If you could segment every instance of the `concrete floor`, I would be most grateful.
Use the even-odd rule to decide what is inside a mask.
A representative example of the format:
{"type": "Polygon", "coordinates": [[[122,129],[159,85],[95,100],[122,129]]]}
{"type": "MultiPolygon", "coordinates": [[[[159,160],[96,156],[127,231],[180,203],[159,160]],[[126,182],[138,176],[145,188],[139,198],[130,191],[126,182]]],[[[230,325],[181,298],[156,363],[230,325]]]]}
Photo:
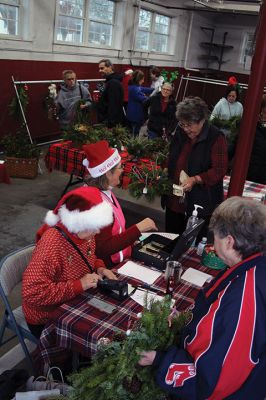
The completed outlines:
{"type": "MultiPolygon", "coordinates": [[[[26,179],[11,178],[11,185],[0,183],[0,218],[1,222],[0,237],[0,258],[14,250],[34,242],[36,232],[42,223],[44,217],[48,209],[53,209],[57,203],[63,190],[69,179],[69,175],[59,171],[54,171],[50,173],[46,170],[43,159],[41,157],[40,164],[42,171],[34,180],[26,179]]],[[[127,192],[118,188],[117,195],[120,199],[120,203],[124,211],[128,226],[139,221],[146,216],[153,218],[156,222],[159,230],[163,230],[163,214],[159,206],[159,201],[154,204],[148,204],[142,199],[137,202],[128,196],[127,192]]],[[[20,286],[14,290],[11,299],[12,305],[15,307],[21,303],[20,286]]],[[[0,357],[16,344],[14,340],[7,345],[0,347],[0,357]]],[[[0,299],[0,318],[3,314],[3,304],[0,299]]],[[[43,149],[43,156],[47,150],[43,149]]]]}

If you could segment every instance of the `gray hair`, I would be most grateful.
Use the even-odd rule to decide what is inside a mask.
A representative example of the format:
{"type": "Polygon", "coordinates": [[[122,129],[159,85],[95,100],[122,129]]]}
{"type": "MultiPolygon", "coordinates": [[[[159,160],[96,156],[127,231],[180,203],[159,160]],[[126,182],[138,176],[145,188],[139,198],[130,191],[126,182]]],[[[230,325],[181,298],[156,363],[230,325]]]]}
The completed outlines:
{"type": "Polygon", "coordinates": [[[208,119],[209,113],[208,107],[207,105],[201,98],[197,97],[187,97],[181,102],[177,105],[176,117],[178,121],[195,122],[200,122],[200,121],[208,119]]]}
{"type": "Polygon", "coordinates": [[[106,67],[111,67],[114,71],[114,68],[113,63],[109,60],[111,59],[103,59],[99,61],[99,64],[104,63],[106,67]]]}
{"type": "Polygon", "coordinates": [[[234,249],[241,255],[243,259],[255,253],[259,252],[266,253],[266,206],[263,204],[253,200],[235,196],[226,200],[217,207],[213,213],[211,218],[209,227],[219,238],[223,238],[230,234],[235,240],[234,249]]]}

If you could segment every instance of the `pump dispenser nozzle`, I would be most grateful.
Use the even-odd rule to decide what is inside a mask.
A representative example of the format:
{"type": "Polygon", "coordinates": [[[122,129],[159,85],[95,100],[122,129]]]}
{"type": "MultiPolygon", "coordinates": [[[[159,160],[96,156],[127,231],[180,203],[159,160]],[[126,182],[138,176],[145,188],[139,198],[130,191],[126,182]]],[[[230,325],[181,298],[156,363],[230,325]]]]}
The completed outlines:
{"type": "Polygon", "coordinates": [[[198,208],[204,209],[203,208],[203,207],[199,205],[195,204],[194,205],[194,209],[192,213],[193,216],[198,216],[198,208]]]}

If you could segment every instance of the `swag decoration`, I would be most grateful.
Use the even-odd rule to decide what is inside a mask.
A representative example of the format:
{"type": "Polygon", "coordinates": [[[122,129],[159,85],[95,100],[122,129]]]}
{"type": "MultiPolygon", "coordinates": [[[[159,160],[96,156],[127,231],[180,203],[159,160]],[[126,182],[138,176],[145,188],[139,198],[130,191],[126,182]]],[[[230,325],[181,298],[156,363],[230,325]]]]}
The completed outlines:
{"type": "Polygon", "coordinates": [[[177,81],[178,75],[179,77],[179,72],[177,70],[173,71],[168,71],[164,69],[164,70],[161,71],[161,75],[164,79],[164,83],[165,82],[173,83],[176,79],[177,81]]]}
{"type": "Polygon", "coordinates": [[[48,87],[48,92],[44,99],[44,106],[47,111],[47,113],[48,119],[52,120],[53,119],[58,119],[57,113],[57,109],[55,101],[55,99],[57,95],[57,89],[55,84],[50,84],[48,87]]]}
{"type": "Polygon", "coordinates": [[[192,313],[188,312],[179,314],[174,317],[170,329],[168,324],[168,320],[171,304],[171,300],[167,295],[162,302],[155,301],[150,303],[148,310],[146,298],[146,306],[142,314],[138,314],[139,319],[134,323],[132,329],[127,331],[126,335],[120,331],[115,334],[110,342],[100,340],[103,344],[93,359],[91,366],[69,377],[73,387],[69,397],[72,400],[85,400],[89,399],[106,400],[166,400],[169,398],[156,384],[154,379],[152,366],[142,367],[138,366],[139,354],[144,350],[164,350],[173,344],[180,345],[181,339],[181,332],[190,319],[192,313]]]}
{"type": "Polygon", "coordinates": [[[235,144],[236,142],[239,131],[240,123],[241,118],[238,116],[234,116],[227,120],[223,119],[216,117],[215,117],[211,120],[209,122],[218,128],[223,129],[229,131],[228,135],[226,137],[228,144],[235,144]]]}
{"type": "Polygon", "coordinates": [[[128,153],[131,157],[132,161],[137,161],[142,158],[148,158],[152,160],[156,161],[157,164],[162,164],[166,159],[168,155],[169,151],[169,143],[162,138],[157,138],[153,140],[149,140],[148,138],[144,137],[134,137],[130,136],[124,139],[124,143],[128,153]]]}
{"type": "Polygon", "coordinates": [[[17,120],[22,122],[23,119],[21,110],[19,102],[20,99],[20,102],[24,113],[25,115],[26,111],[29,102],[28,91],[28,87],[25,83],[24,85],[18,85],[17,87],[18,97],[16,96],[13,97],[8,107],[9,107],[9,115],[13,117],[17,120]],[[19,96],[19,100],[18,99],[19,96]]]}
{"type": "Polygon", "coordinates": [[[149,164],[142,163],[142,165],[133,167],[130,174],[131,182],[128,186],[129,192],[133,197],[139,199],[143,195],[145,195],[146,199],[150,202],[154,201],[155,197],[170,194],[172,189],[172,184],[169,179],[167,172],[160,167],[155,163],[150,161],[149,164]]]}

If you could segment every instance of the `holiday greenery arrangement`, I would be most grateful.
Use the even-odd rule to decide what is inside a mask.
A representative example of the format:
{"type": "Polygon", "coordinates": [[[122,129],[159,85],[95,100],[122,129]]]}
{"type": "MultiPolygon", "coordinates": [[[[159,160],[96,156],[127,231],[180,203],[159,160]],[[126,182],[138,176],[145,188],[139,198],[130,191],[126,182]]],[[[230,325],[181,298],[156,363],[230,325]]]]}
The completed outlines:
{"type": "Polygon", "coordinates": [[[177,70],[173,71],[162,70],[161,72],[161,76],[164,78],[164,82],[167,82],[172,83],[176,80],[179,75],[179,72],[177,70]]]}
{"type": "Polygon", "coordinates": [[[172,190],[172,182],[169,180],[167,172],[160,167],[159,167],[154,163],[149,164],[151,165],[142,164],[141,168],[137,166],[133,167],[130,174],[131,182],[128,187],[130,194],[137,199],[144,195],[149,202],[152,202],[155,198],[155,196],[160,196],[170,194],[172,190]]]}
{"type": "Polygon", "coordinates": [[[43,104],[47,112],[48,119],[57,119],[57,109],[55,101],[55,99],[57,95],[57,91],[56,84],[50,84],[48,87],[48,92],[44,99],[43,104]]]}
{"type": "Polygon", "coordinates": [[[135,160],[142,158],[149,157],[151,151],[151,147],[152,141],[145,137],[136,137],[130,136],[125,142],[125,146],[129,155],[131,155],[132,159],[135,160]]]}
{"type": "Polygon", "coordinates": [[[75,124],[71,126],[66,130],[65,130],[62,136],[63,141],[64,140],[70,140],[73,142],[73,146],[78,148],[82,146],[84,144],[88,142],[89,138],[89,132],[90,126],[86,124],[75,124]]]}
{"type": "Polygon", "coordinates": [[[40,152],[40,148],[30,142],[29,138],[26,131],[23,126],[14,134],[7,134],[2,138],[1,143],[4,147],[6,157],[13,157],[22,158],[26,159],[39,158],[40,152]]]}
{"type": "Polygon", "coordinates": [[[91,366],[71,376],[70,379],[74,389],[71,391],[69,396],[71,400],[90,400],[94,399],[101,400],[161,400],[169,398],[155,384],[152,367],[141,367],[138,365],[139,355],[143,350],[164,350],[173,344],[179,345],[181,331],[190,318],[190,313],[183,313],[176,317],[172,320],[171,329],[168,325],[168,319],[170,311],[171,300],[167,295],[162,302],[154,302],[149,304],[149,310],[145,308],[141,318],[132,330],[127,332],[127,335],[121,334],[116,334],[110,343],[101,347],[92,361],[91,366]]]}
{"type": "Polygon", "coordinates": [[[211,120],[209,122],[219,128],[228,130],[229,132],[227,136],[226,137],[229,145],[230,144],[234,144],[236,141],[239,131],[239,126],[241,118],[238,116],[234,116],[227,120],[223,119],[216,117],[215,117],[211,120]]]}
{"type": "MultiPolygon", "coordinates": [[[[14,96],[11,101],[9,105],[9,115],[15,118],[20,121],[22,121],[23,120],[21,110],[17,96],[14,96]]],[[[28,87],[25,83],[25,85],[19,85],[17,86],[17,90],[21,105],[25,115],[26,109],[29,102],[28,95],[28,87]]]]}

